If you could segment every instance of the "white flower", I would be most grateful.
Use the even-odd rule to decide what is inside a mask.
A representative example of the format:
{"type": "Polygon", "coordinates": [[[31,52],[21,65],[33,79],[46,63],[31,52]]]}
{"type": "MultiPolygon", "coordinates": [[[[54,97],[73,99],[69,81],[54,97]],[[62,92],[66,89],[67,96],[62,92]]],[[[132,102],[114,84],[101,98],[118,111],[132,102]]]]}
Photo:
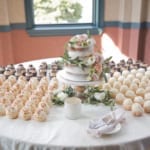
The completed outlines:
{"type": "Polygon", "coordinates": [[[96,92],[95,94],[94,92],[94,98],[97,100],[102,101],[105,97],[105,93],[104,92],[100,93],[96,92]]]}
{"type": "Polygon", "coordinates": [[[62,92],[61,92],[57,94],[57,97],[60,101],[64,101],[68,96],[66,93],[62,92]]]}
{"type": "Polygon", "coordinates": [[[93,56],[91,57],[89,57],[87,61],[87,65],[89,66],[94,64],[96,60],[97,59],[93,56]]]}
{"type": "Polygon", "coordinates": [[[62,91],[59,89],[54,89],[53,92],[54,95],[58,94],[58,93],[62,91]]]}

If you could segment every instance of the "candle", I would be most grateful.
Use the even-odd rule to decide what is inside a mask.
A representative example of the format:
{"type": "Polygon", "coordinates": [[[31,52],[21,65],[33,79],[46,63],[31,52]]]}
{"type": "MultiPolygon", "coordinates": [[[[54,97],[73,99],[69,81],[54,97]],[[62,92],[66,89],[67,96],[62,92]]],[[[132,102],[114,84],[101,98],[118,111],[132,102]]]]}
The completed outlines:
{"type": "Polygon", "coordinates": [[[64,106],[65,116],[69,119],[76,119],[80,118],[81,114],[81,99],[80,99],[76,97],[70,97],[66,99],[65,102],[64,106]]]}

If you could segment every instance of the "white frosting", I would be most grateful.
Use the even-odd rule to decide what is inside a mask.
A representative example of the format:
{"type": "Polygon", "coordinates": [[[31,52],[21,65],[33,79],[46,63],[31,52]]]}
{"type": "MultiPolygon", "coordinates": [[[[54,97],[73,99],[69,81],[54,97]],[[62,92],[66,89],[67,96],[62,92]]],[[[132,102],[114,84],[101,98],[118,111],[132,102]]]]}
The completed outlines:
{"type": "Polygon", "coordinates": [[[133,115],[137,116],[141,116],[142,115],[144,111],[142,106],[138,103],[134,103],[132,106],[132,111],[133,115]]]}
{"type": "Polygon", "coordinates": [[[67,73],[71,73],[77,75],[87,75],[89,71],[89,68],[85,68],[83,69],[79,67],[75,66],[65,66],[64,69],[67,73]]]}
{"type": "Polygon", "coordinates": [[[75,74],[73,74],[69,73],[64,70],[61,72],[61,73],[64,78],[71,81],[78,81],[76,82],[84,81],[88,81],[87,77],[89,76],[82,74],[79,75],[75,74]]]}
{"type": "Polygon", "coordinates": [[[123,103],[123,107],[127,110],[131,110],[132,105],[133,103],[131,99],[127,98],[128,99],[125,99],[123,103]]]}
{"type": "Polygon", "coordinates": [[[150,100],[150,91],[149,93],[145,93],[144,96],[145,101],[146,100],[150,100]]]}
{"type": "Polygon", "coordinates": [[[122,104],[125,98],[125,96],[121,93],[119,93],[117,94],[115,99],[116,103],[121,104],[122,104]]]}
{"type": "Polygon", "coordinates": [[[150,113],[150,100],[144,102],[144,107],[143,105],[145,112],[150,113]]]}
{"type": "Polygon", "coordinates": [[[127,89],[128,91],[128,86],[126,85],[122,85],[120,88],[120,92],[122,93],[126,93],[127,89]]]}
{"type": "Polygon", "coordinates": [[[134,98],[134,102],[137,103],[141,104],[142,106],[144,104],[144,100],[143,97],[139,96],[137,96],[134,98]]]}
{"type": "Polygon", "coordinates": [[[86,57],[92,55],[93,51],[93,46],[89,46],[91,47],[85,49],[81,51],[75,51],[70,49],[69,47],[68,52],[69,57],[71,57],[71,59],[74,59],[78,57],[86,57]]]}

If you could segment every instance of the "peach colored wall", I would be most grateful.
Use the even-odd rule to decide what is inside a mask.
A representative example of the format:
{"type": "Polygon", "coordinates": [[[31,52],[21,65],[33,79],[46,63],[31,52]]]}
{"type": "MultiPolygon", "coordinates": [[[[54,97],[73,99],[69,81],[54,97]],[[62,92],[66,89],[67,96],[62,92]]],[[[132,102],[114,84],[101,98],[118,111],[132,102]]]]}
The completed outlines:
{"type": "MultiPolygon", "coordinates": [[[[119,48],[121,52],[127,56],[131,57],[132,58],[141,60],[146,63],[150,65],[150,33],[150,29],[140,29],[142,30],[136,29],[125,29],[114,27],[107,27],[106,29],[105,27],[103,34],[107,34],[113,41],[115,45],[119,48]]],[[[105,47],[102,48],[105,50],[105,47]]],[[[110,53],[111,55],[111,52],[110,53]]]]}
{"type": "MultiPolygon", "coordinates": [[[[114,43],[120,50],[121,52],[127,56],[129,56],[135,59],[137,58],[138,50],[137,52],[138,48],[137,46],[139,41],[137,40],[139,39],[134,37],[138,37],[139,30],[131,29],[133,30],[129,29],[124,29],[116,27],[111,27],[113,28],[108,27],[104,29],[104,34],[107,34],[114,43]]],[[[105,46],[104,49],[105,51],[105,46]]]]}
{"type": "MultiPolygon", "coordinates": [[[[4,65],[12,63],[20,63],[20,62],[32,60],[45,58],[62,56],[63,55],[65,43],[69,40],[70,36],[64,36],[42,37],[30,37],[25,30],[14,30],[10,32],[1,32],[0,35],[0,65],[4,65]]],[[[106,28],[105,28],[103,33],[108,34],[113,41],[124,54],[130,57],[137,59],[137,58],[142,60],[150,64],[150,54],[149,50],[150,46],[149,42],[150,40],[150,28],[149,30],[143,29],[142,30],[136,29],[125,29],[114,27],[108,27],[106,28]]],[[[101,50],[101,45],[100,41],[102,36],[96,35],[98,36],[92,36],[96,39],[97,45],[97,50],[101,50]]]]}
{"type": "Polygon", "coordinates": [[[8,25],[12,23],[25,23],[25,13],[24,4],[24,0],[0,0],[0,25],[8,25]]]}
{"type": "Polygon", "coordinates": [[[146,21],[150,21],[150,1],[148,0],[104,0],[105,4],[105,9],[104,7],[105,13],[104,20],[107,21],[113,21],[130,22],[137,22],[146,21]]]}
{"type": "MultiPolygon", "coordinates": [[[[14,30],[10,32],[8,32],[0,33],[0,54],[3,54],[0,56],[3,56],[1,60],[0,58],[0,65],[6,65],[12,63],[18,63],[31,60],[46,58],[54,57],[58,57],[63,55],[65,48],[65,43],[69,40],[70,36],[63,36],[43,37],[30,37],[25,30],[14,30]]],[[[100,50],[100,36],[93,36],[93,37],[96,41],[96,46],[95,50],[100,50]]]]}
{"type": "Polygon", "coordinates": [[[12,43],[12,37],[11,32],[9,33],[4,32],[0,33],[0,65],[3,65],[12,63],[16,62],[14,60],[14,55],[15,55],[13,51],[13,44],[15,43],[12,43]]]}
{"type": "MultiPolygon", "coordinates": [[[[0,65],[5,65],[11,63],[17,63],[30,60],[44,58],[53,57],[57,57],[62,55],[64,51],[64,46],[70,37],[71,36],[66,36],[34,37],[30,37],[25,30],[13,30],[10,32],[0,32],[0,65]]],[[[150,40],[150,29],[125,29],[117,27],[106,27],[103,32],[108,34],[112,39],[118,48],[125,54],[136,59],[141,59],[146,62],[150,64],[150,50],[149,52],[150,46],[149,42],[150,40]]],[[[110,21],[133,22],[150,21],[150,1],[136,0],[114,0],[105,0],[105,6],[104,21],[110,21]]],[[[8,25],[12,23],[25,23],[25,19],[24,0],[0,0],[0,25],[8,25]]],[[[97,49],[100,50],[101,48],[100,41],[101,36],[98,35],[93,37],[96,39],[97,45],[97,49]]]]}

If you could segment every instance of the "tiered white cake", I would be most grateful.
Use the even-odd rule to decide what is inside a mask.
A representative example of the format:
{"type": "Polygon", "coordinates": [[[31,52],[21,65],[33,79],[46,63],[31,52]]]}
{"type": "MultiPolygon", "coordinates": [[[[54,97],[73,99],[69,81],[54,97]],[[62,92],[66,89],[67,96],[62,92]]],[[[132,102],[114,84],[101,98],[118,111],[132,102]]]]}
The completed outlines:
{"type": "Polygon", "coordinates": [[[94,81],[100,80],[101,75],[102,71],[102,57],[101,53],[98,53],[94,52],[95,40],[88,35],[86,34],[79,34],[81,35],[76,35],[72,37],[69,41],[66,46],[66,50],[63,57],[64,65],[64,69],[62,72],[64,78],[71,81],[94,81]]]}

